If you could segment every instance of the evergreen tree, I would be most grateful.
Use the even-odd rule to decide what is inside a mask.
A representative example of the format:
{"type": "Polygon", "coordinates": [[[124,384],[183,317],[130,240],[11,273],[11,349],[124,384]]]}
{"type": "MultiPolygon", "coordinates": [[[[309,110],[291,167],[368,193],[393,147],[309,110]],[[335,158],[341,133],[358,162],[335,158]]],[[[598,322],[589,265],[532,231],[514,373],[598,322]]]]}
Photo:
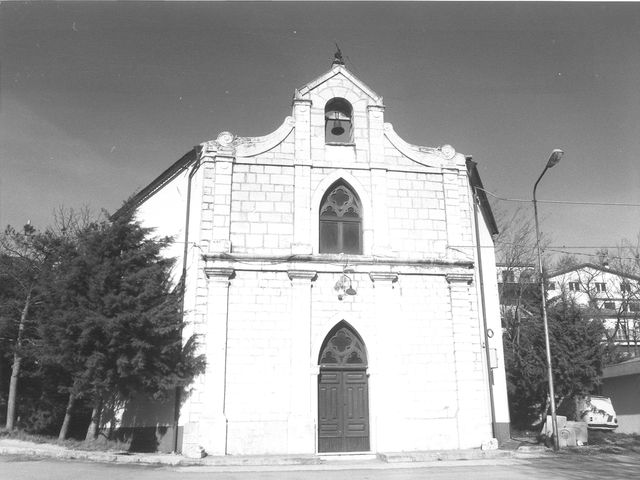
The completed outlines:
{"type": "Polygon", "coordinates": [[[124,207],[117,216],[112,216],[106,221],[90,225],[78,237],[77,253],[73,261],[66,264],[63,274],[51,285],[51,321],[47,323],[42,335],[48,342],[45,350],[47,368],[62,368],[69,376],[69,383],[64,387],[68,395],[67,412],[59,436],[65,438],[74,406],[78,399],[88,402],[93,412],[87,437],[92,438],[96,433],[102,408],[116,399],[124,403],[135,394],[144,394],[160,400],[170,390],[187,384],[204,368],[204,358],[195,356],[192,339],[183,346],[182,334],[181,291],[173,288],[170,281],[173,261],[162,256],[162,251],[171,243],[169,238],[153,239],[151,230],[143,227],[133,218],[134,210],[124,207]]]}
{"type": "MultiPolygon", "coordinates": [[[[556,404],[560,407],[564,401],[576,396],[593,392],[598,385],[604,354],[604,327],[599,320],[590,319],[589,314],[568,298],[560,298],[549,307],[548,314],[550,345],[552,356],[552,366],[556,404]]],[[[521,322],[518,344],[505,335],[505,357],[511,417],[515,426],[528,427],[542,421],[549,407],[545,345],[542,318],[536,315],[527,318],[521,322]]]]}

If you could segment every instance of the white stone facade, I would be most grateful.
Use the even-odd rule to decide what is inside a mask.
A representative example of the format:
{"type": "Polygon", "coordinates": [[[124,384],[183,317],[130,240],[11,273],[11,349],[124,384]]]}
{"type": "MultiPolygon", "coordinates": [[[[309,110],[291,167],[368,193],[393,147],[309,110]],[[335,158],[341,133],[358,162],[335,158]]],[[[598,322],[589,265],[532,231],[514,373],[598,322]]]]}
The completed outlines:
{"type": "Polygon", "coordinates": [[[318,453],[319,354],[329,331],[340,322],[346,322],[359,334],[366,347],[368,450],[375,452],[477,447],[494,436],[491,423],[509,426],[493,244],[481,211],[477,231],[474,222],[474,202],[466,158],[449,147],[431,148],[408,145],[385,123],[382,99],[338,63],[329,72],[295,92],[292,113],[275,132],[264,137],[242,138],[225,132],[196,150],[194,158],[140,201],[139,216],[144,223],[158,228],[158,233],[178,236],[173,253],[182,265],[185,239],[187,278],[185,310],[190,325],[184,335],[199,334],[202,351],[207,355],[207,371],[195,381],[181,411],[180,423],[184,428],[182,451],[203,447],[209,454],[318,453]],[[362,254],[320,253],[319,210],[324,193],[339,179],[349,185],[362,203],[362,254]],[[349,143],[325,144],[325,104],[338,96],[351,104],[353,136],[349,143]],[[335,287],[346,272],[356,293],[339,299],[335,287]],[[479,254],[483,256],[485,283],[479,281],[479,254]]]}

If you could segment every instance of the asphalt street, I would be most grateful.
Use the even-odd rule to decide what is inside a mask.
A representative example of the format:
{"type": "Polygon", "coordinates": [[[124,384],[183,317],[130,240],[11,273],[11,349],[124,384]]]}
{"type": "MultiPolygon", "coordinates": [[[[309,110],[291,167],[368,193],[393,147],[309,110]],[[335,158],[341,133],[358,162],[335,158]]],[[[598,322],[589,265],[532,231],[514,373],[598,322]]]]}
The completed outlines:
{"type": "Polygon", "coordinates": [[[204,479],[221,480],[293,480],[301,479],[318,480],[335,480],[347,478],[351,480],[407,480],[414,479],[447,480],[459,479],[470,480],[515,480],[528,479],[561,480],[606,479],[627,480],[640,479],[640,455],[559,455],[554,457],[525,460],[520,459],[436,462],[417,464],[382,464],[378,463],[343,465],[332,464],[300,467],[210,467],[203,466],[179,467],[112,464],[106,463],[92,463],[18,456],[0,456],[0,480],[60,480],[64,479],[119,480],[131,479],[140,480],[204,479]]]}

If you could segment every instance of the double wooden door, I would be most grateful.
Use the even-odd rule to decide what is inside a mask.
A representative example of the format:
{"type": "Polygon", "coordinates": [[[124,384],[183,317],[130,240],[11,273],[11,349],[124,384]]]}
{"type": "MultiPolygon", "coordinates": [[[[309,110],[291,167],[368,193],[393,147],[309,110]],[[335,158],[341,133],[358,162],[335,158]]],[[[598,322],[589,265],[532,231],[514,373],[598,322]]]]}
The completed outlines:
{"type": "Polygon", "coordinates": [[[369,451],[369,441],[368,388],[368,378],[365,369],[320,369],[318,390],[319,424],[319,437],[318,452],[346,452],[369,451]]]}

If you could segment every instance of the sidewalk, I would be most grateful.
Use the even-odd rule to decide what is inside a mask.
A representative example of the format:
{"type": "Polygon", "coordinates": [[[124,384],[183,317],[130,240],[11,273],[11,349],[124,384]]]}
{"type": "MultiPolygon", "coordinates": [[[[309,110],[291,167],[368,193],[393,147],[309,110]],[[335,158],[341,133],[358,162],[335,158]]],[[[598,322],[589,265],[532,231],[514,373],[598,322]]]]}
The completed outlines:
{"type": "Polygon", "coordinates": [[[511,449],[485,450],[476,449],[367,454],[339,455],[286,455],[208,456],[197,459],[188,458],[178,454],[111,452],[75,450],[56,445],[36,443],[3,438],[0,442],[0,455],[19,455],[111,463],[159,465],[187,467],[212,467],[219,471],[228,468],[239,470],[254,469],[258,468],[267,470],[290,469],[302,470],[337,469],[353,469],[408,468],[422,466],[430,463],[441,466],[463,461],[468,465],[477,462],[496,462],[501,463],[518,459],[533,458],[550,455],[550,451],[543,447],[536,446],[511,449]]]}

